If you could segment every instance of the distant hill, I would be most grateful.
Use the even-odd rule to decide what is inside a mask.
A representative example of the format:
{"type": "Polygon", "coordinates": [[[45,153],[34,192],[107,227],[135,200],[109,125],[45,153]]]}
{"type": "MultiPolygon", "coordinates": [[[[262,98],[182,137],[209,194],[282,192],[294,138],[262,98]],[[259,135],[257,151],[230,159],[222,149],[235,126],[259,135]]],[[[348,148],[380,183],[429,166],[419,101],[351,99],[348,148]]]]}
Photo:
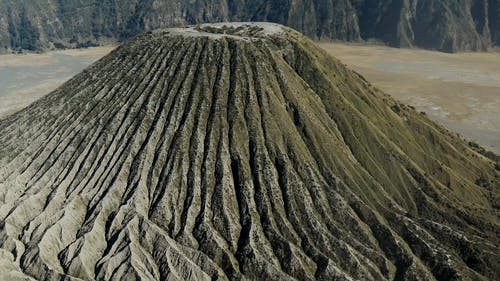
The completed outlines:
{"type": "Polygon", "coordinates": [[[396,47],[421,47],[449,52],[474,50],[483,50],[494,44],[500,44],[500,9],[499,0],[428,0],[424,1],[410,0],[295,0],[189,0],[99,0],[0,0],[0,52],[23,49],[34,51],[54,48],[83,47],[100,44],[110,41],[120,41],[146,30],[207,22],[236,21],[267,21],[281,23],[294,28],[315,39],[366,40],[377,40],[396,47]]]}

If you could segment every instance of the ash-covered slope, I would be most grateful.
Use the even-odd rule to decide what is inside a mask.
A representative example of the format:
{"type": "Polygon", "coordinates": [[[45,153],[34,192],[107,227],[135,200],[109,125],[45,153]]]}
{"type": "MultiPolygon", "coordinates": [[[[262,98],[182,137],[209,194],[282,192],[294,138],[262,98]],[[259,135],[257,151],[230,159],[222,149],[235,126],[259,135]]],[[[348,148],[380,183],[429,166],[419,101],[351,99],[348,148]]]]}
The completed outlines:
{"type": "Polygon", "coordinates": [[[0,122],[0,280],[136,280],[408,280],[493,280],[500,272],[498,199],[500,183],[496,164],[473,151],[465,141],[378,90],[295,31],[273,24],[230,24],[159,30],[139,35],[28,108],[0,122]]]}

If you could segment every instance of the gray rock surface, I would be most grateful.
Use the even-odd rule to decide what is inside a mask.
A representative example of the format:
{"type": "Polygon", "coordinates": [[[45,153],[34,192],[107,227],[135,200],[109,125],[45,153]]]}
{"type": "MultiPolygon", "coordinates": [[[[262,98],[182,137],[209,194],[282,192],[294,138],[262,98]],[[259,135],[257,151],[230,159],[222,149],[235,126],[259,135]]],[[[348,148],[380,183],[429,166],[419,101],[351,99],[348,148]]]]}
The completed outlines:
{"type": "Polygon", "coordinates": [[[500,44],[500,10],[498,0],[310,0],[198,0],[194,1],[152,0],[68,0],[64,1],[48,0],[0,0],[0,52],[25,49],[34,51],[55,48],[91,46],[126,39],[146,30],[152,29],[210,22],[233,21],[266,21],[284,24],[302,32],[308,36],[315,39],[366,40],[378,40],[395,47],[419,47],[451,52],[473,50],[483,50],[494,44],[500,44]]]}
{"type": "Polygon", "coordinates": [[[500,273],[498,204],[500,181],[494,162],[474,151],[465,141],[376,89],[297,32],[274,24],[238,24],[200,26],[152,31],[136,37],[26,109],[0,121],[0,280],[411,280],[493,280],[500,273]]]}

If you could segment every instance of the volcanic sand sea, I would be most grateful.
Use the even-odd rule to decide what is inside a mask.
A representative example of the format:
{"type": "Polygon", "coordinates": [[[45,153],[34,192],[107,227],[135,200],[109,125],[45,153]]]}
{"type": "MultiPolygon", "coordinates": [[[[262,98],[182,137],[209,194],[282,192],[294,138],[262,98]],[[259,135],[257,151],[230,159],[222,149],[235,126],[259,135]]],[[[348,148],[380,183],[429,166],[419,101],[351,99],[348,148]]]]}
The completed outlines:
{"type": "Polygon", "coordinates": [[[41,54],[16,54],[0,55],[0,119],[25,107],[37,99],[52,91],[76,74],[111,51],[115,47],[111,46],[105,47],[97,47],[85,49],[54,51],[41,54]]]}
{"type": "MultiPolygon", "coordinates": [[[[322,48],[364,76],[376,86],[405,103],[415,106],[417,110],[425,112],[436,121],[497,153],[500,152],[500,52],[447,54],[439,52],[410,49],[398,49],[381,46],[338,43],[318,43],[322,48]]],[[[109,46],[75,50],[54,51],[42,54],[0,55],[0,118],[23,108],[35,100],[51,91],[95,61],[107,54],[115,47],[109,46]]]]}
{"type": "Polygon", "coordinates": [[[497,50],[481,53],[464,53],[450,54],[432,51],[409,49],[399,49],[382,46],[339,43],[318,43],[321,47],[359,73],[376,86],[404,103],[414,106],[417,110],[425,112],[434,120],[448,128],[461,134],[467,138],[479,143],[487,149],[499,153],[500,149],[500,54],[497,50]]]}

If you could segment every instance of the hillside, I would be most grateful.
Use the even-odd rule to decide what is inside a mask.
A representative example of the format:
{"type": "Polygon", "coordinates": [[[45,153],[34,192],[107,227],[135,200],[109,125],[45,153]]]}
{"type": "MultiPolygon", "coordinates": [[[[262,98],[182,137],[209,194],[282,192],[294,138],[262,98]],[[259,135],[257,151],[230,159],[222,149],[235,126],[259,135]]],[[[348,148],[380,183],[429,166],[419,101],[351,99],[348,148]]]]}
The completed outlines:
{"type": "Polygon", "coordinates": [[[297,32],[279,25],[259,23],[241,24],[207,25],[150,31],[131,40],[31,106],[0,121],[0,280],[136,280],[390,280],[493,280],[500,272],[498,201],[500,184],[498,165],[474,151],[465,141],[380,91],[297,32]]]}
{"type": "Polygon", "coordinates": [[[456,53],[452,54],[425,50],[403,49],[373,45],[336,42],[317,44],[330,54],[345,63],[348,67],[361,74],[372,84],[403,103],[414,106],[417,111],[424,112],[433,120],[451,130],[460,134],[469,140],[478,143],[486,149],[500,155],[500,101],[499,97],[500,89],[500,52],[478,52],[456,53]]]}
{"type": "Polygon", "coordinates": [[[498,0],[395,0],[372,1],[368,0],[315,0],[311,1],[299,0],[295,1],[283,0],[209,0],[183,1],[161,0],[68,0],[64,1],[48,0],[0,0],[0,52],[23,49],[32,51],[56,48],[83,47],[124,40],[143,31],[152,29],[208,22],[235,21],[266,21],[284,24],[294,28],[315,39],[329,40],[334,39],[353,41],[360,40],[377,40],[396,47],[419,47],[451,52],[473,50],[484,50],[493,44],[500,44],[500,6],[498,0]]]}

